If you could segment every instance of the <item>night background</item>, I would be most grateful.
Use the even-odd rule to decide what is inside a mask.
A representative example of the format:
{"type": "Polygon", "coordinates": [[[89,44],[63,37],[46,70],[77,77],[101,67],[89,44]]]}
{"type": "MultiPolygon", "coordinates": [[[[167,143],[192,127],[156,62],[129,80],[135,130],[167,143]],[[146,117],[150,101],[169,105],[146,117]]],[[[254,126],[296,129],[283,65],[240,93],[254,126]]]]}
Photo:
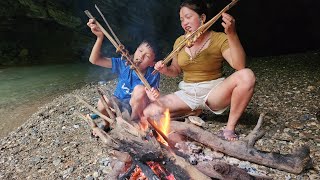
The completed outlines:
{"type": "MultiPolygon", "coordinates": [[[[94,3],[98,5],[113,29],[122,42],[130,49],[134,48],[144,37],[154,37],[160,45],[163,57],[171,51],[174,40],[182,33],[178,13],[180,1],[160,0],[121,1],[109,0],[71,0],[67,1],[57,0],[30,0],[12,1],[6,0],[0,2],[1,21],[0,26],[0,65],[15,65],[61,63],[77,61],[86,62],[95,39],[95,37],[86,25],[88,19],[83,11],[87,9],[104,24],[94,7],[94,3]]],[[[248,56],[253,57],[269,56],[316,51],[320,50],[320,27],[319,23],[320,13],[320,2],[316,0],[307,0],[303,1],[293,0],[270,1],[254,0],[241,0],[229,12],[236,20],[238,34],[248,56]]],[[[217,14],[230,1],[224,0],[208,0],[208,5],[211,9],[211,17],[217,14]]],[[[106,41],[104,50],[107,55],[114,55],[114,48],[106,41]]],[[[223,31],[220,20],[214,24],[213,29],[217,31],[223,31]]]]}

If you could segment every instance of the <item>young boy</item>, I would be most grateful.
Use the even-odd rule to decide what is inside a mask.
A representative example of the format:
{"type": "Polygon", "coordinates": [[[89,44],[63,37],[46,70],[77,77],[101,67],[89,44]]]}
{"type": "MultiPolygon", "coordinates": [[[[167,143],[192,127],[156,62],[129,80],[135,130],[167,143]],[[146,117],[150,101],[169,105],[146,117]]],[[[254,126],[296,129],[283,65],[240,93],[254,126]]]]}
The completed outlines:
{"type": "MultiPolygon", "coordinates": [[[[112,69],[112,72],[118,75],[118,82],[115,90],[114,95],[122,105],[129,105],[127,108],[131,114],[131,119],[135,120],[141,117],[144,109],[149,103],[154,101],[158,98],[159,94],[158,88],[159,86],[160,77],[159,73],[155,75],[151,74],[154,69],[153,67],[155,63],[156,51],[155,45],[150,41],[143,41],[138,47],[135,52],[133,56],[133,61],[140,71],[144,76],[152,88],[151,91],[147,90],[139,78],[134,70],[130,69],[130,66],[126,64],[126,61],[119,58],[113,58],[103,57],[101,54],[101,48],[104,37],[104,35],[95,23],[96,22],[91,18],[87,24],[91,29],[91,31],[98,37],[93,47],[89,60],[93,64],[112,69]]],[[[107,115],[106,111],[100,99],[98,102],[97,109],[102,113],[107,115]]]]}

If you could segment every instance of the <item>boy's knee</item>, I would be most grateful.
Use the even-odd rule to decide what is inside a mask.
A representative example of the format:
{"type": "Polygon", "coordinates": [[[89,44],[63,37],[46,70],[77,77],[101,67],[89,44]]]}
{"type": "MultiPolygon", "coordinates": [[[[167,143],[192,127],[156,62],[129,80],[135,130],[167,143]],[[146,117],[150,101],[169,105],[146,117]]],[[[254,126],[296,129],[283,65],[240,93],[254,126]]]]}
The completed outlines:
{"type": "Polygon", "coordinates": [[[102,112],[104,110],[104,106],[101,100],[102,99],[99,99],[97,105],[97,107],[98,111],[102,112]]]}
{"type": "Polygon", "coordinates": [[[142,98],[146,96],[146,94],[145,87],[142,85],[137,85],[133,90],[131,97],[131,99],[135,100],[133,101],[138,101],[142,99],[142,98]]]}
{"type": "Polygon", "coordinates": [[[141,85],[136,85],[133,90],[133,93],[140,93],[145,92],[145,86],[141,85]]]}

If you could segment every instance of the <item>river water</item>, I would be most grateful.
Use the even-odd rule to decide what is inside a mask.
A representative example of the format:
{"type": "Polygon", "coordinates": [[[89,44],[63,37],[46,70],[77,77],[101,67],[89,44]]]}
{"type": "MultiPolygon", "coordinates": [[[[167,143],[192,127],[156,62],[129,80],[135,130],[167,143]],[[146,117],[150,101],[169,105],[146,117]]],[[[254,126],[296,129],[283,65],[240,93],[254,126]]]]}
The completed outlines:
{"type": "Polygon", "coordinates": [[[64,94],[81,87],[87,83],[93,82],[94,83],[100,81],[107,81],[113,78],[110,69],[102,68],[91,64],[83,63],[77,64],[46,65],[25,67],[13,67],[0,69],[0,138],[6,135],[11,131],[22,124],[41,106],[48,102],[50,102],[59,95],[64,94]]]}

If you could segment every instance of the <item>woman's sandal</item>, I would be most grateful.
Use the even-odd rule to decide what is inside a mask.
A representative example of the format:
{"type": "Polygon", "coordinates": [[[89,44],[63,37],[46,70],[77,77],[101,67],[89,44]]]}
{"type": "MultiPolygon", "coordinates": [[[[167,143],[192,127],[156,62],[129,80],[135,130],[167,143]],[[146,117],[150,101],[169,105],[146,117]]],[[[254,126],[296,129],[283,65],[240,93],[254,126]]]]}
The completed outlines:
{"type": "Polygon", "coordinates": [[[239,140],[239,136],[236,134],[234,130],[229,130],[225,129],[220,131],[219,131],[217,135],[218,137],[224,140],[230,141],[239,140]]]}

